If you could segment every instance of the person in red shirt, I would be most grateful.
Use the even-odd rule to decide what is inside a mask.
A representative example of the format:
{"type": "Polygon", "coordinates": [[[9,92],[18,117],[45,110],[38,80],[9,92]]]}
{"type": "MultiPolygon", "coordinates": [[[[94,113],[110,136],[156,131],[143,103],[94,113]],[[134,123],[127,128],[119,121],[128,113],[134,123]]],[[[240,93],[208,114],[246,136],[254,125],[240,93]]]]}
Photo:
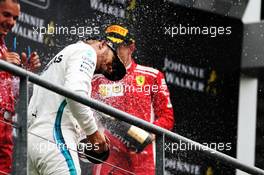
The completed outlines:
{"type": "MultiPolygon", "coordinates": [[[[126,67],[127,73],[123,79],[119,81],[110,81],[99,75],[94,76],[92,84],[92,97],[112,106],[158,126],[171,130],[174,125],[174,120],[173,109],[170,100],[170,96],[163,73],[156,69],[136,64],[132,56],[135,49],[135,42],[133,37],[128,29],[120,25],[111,25],[106,28],[106,37],[118,46],[118,55],[121,59],[126,67]]],[[[115,130],[108,125],[105,131],[111,142],[110,151],[110,155],[107,162],[124,169],[139,175],[155,175],[154,150],[155,144],[148,144],[142,151],[135,151],[117,134],[111,131],[115,130]]],[[[100,165],[95,165],[93,169],[93,175],[123,175],[128,173],[106,164],[102,164],[100,165]]],[[[124,126],[117,124],[116,130],[118,130],[124,126]]]]}
{"type": "MultiPolygon", "coordinates": [[[[0,71],[0,174],[5,173],[10,173],[12,164],[13,142],[12,131],[12,127],[5,122],[12,122],[12,117],[15,112],[15,99],[17,94],[16,90],[17,84],[18,83],[17,78],[10,73],[2,71],[0,71]]],[[[0,0],[0,59],[1,59],[10,63],[18,65],[23,65],[29,70],[34,70],[39,67],[40,67],[40,63],[38,54],[34,51],[30,56],[30,63],[26,65],[27,55],[23,52],[20,57],[18,53],[14,52],[10,52],[7,48],[4,42],[5,36],[10,32],[12,28],[15,24],[20,12],[20,6],[17,0],[0,0]]]]}

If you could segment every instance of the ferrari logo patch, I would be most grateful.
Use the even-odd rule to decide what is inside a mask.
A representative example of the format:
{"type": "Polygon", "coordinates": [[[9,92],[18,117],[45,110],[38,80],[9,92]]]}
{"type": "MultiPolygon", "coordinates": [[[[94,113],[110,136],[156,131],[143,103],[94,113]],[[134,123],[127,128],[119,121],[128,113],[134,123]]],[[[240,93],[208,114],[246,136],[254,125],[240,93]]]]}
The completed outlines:
{"type": "Polygon", "coordinates": [[[136,82],[138,86],[143,86],[145,83],[145,76],[139,75],[141,76],[136,76],[136,82]]]}

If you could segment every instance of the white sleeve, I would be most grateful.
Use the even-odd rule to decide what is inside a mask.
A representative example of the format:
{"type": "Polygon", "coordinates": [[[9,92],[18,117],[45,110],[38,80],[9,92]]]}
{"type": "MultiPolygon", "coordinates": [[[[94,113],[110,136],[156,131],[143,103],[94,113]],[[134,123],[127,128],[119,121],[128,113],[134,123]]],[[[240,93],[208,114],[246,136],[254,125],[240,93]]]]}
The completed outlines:
{"type": "MultiPolygon", "coordinates": [[[[91,48],[87,47],[81,48],[73,48],[77,50],[70,56],[66,62],[65,77],[65,81],[64,86],[67,88],[76,92],[87,99],[91,97],[91,82],[93,74],[95,69],[96,63],[96,55],[95,51],[91,48]]],[[[70,99],[67,99],[67,103],[73,115],[77,120],[80,125],[87,135],[90,135],[97,131],[97,126],[94,118],[93,113],[90,108],[86,106],[74,101],[70,99]]]]}

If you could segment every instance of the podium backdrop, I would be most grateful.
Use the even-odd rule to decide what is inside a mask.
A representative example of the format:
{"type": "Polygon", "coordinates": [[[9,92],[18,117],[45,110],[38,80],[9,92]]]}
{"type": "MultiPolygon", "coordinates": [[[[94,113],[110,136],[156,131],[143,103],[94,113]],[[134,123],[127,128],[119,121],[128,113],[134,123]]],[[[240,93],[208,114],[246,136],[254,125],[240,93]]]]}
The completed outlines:
{"type": "MultiPolygon", "coordinates": [[[[236,156],[237,119],[241,52],[242,48],[243,26],[240,20],[223,14],[217,14],[174,4],[168,1],[159,0],[155,1],[118,0],[93,0],[79,1],[59,0],[53,1],[21,0],[22,13],[12,34],[7,37],[6,41],[10,50],[13,46],[13,37],[17,36],[18,51],[27,51],[28,45],[33,50],[38,52],[44,65],[63,47],[85,37],[99,36],[107,23],[121,19],[135,28],[137,50],[135,56],[136,63],[154,67],[164,72],[171,95],[171,100],[175,113],[175,124],[174,131],[195,141],[199,142],[223,152],[233,157],[236,156]],[[51,34],[60,27],[66,27],[73,29],[69,33],[51,34]],[[46,34],[39,34],[41,27],[45,27],[46,34]],[[86,34],[82,34],[82,27],[86,27],[86,34]]],[[[202,175],[223,174],[227,175],[234,174],[234,170],[223,165],[217,161],[208,158],[198,151],[188,150],[188,146],[177,143],[179,147],[177,151],[166,149],[166,174],[189,174],[202,175]]],[[[168,139],[166,144],[171,148],[175,144],[168,139]]]]}

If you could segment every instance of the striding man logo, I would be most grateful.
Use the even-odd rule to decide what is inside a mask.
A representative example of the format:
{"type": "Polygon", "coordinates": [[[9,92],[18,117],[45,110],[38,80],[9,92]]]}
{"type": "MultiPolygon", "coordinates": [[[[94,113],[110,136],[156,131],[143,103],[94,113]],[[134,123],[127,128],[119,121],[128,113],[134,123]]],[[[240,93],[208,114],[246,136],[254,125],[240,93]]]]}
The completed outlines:
{"type": "Polygon", "coordinates": [[[213,171],[212,167],[208,167],[206,173],[206,175],[213,175],[213,171]]]}
{"type": "Polygon", "coordinates": [[[55,34],[54,36],[55,29],[55,25],[54,21],[50,21],[50,23],[48,25],[47,31],[44,37],[44,43],[49,46],[55,46],[54,38],[55,34]]]}
{"type": "Polygon", "coordinates": [[[217,93],[217,86],[216,88],[217,84],[217,74],[215,70],[212,70],[210,74],[209,78],[207,82],[206,92],[211,94],[216,95],[217,93]]]}
{"type": "Polygon", "coordinates": [[[126,10],[126,17],[127,19],[132,21],[136,21],[135,15],[134,12],[136,8],[136,0],[128,0],[128,4],[126,10]]]}

